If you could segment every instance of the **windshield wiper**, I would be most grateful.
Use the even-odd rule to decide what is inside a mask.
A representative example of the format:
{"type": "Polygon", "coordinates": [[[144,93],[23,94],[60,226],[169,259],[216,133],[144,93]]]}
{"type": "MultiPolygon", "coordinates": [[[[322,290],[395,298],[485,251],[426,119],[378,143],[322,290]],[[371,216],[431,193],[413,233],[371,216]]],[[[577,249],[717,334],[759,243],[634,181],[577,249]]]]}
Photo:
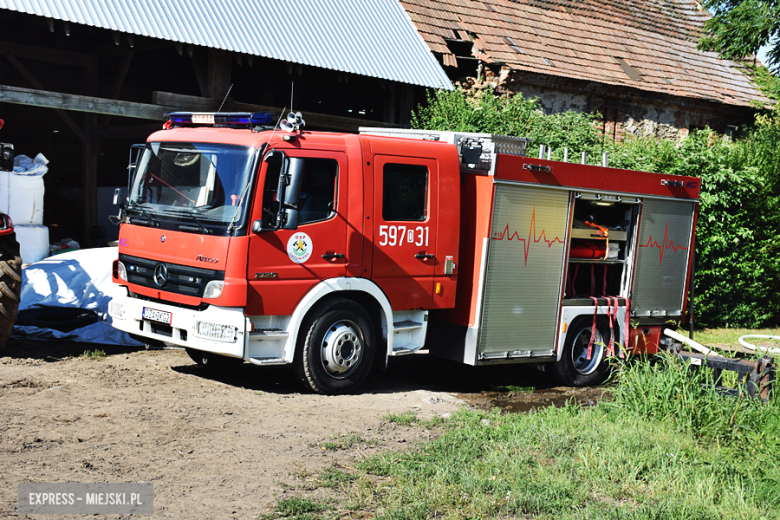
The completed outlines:
{"type": "Polygon", "coordinates": [[[187,214],[200,228],[192,226],[185,224],[181,224],[177,226],[179,230],[186,231],[195,232],[202,231],[206,234],[210,234],[210,230],[200,221],[195,217],[192,210],[187,214]]]}
{"type": "Polygon", "coordinates": [[[134,224],[138,224],[150,226],[155,227],[159,227],[159,223],[145,210],[137,203],[132,203],[128,207],[128,211],[136,210],[140,212],[147,220],[130,217],[130,223],[134,224]]]}

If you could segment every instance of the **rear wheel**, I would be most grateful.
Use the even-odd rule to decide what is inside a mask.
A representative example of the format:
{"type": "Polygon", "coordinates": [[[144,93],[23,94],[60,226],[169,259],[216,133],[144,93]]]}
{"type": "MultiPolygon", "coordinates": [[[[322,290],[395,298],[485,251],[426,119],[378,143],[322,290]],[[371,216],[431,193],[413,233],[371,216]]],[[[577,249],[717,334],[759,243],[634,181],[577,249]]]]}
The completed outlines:
{"type": "Polygon", "coordinates": [[[18,243],[14,232],[7,235],[0,236],[0,348],[4,348],[7,340],[11,336],[13,327],[16,322],[22,284],[21,261],[18,243]]]}
{"type": "Polygon", "coordinates": [[[588,319],[579,320],[568,330],[561,359],[553,364],[555,377],[561,384],[580,387],[601,384],[606,378],[609,371],[609,360],[607,354],[607,345],[609,341],[609,326],[606,318],[598,318],[590,356],[588,358],[588,347],[592,334],[592,321],[588,319]]]}
{"type": "Polygon", "coordinates": [[[314,309],[301,326],[294,364],[295,373],[302,384],[316,393],[331,395],[347,393],[355,390],[365,381],[371,368],[376,344],[373,324],[367,312],[359,305],[353,301],[345,299],[333,299],[314,309]]]}
{"type": "Polygon", "coordinates": [[[243,363],[243,360],[239,358],[235,358],[189,348],[185,348],[186,351],[190,358],[197,364],[211,370],[221,370],[239,366],[243,363]]]}

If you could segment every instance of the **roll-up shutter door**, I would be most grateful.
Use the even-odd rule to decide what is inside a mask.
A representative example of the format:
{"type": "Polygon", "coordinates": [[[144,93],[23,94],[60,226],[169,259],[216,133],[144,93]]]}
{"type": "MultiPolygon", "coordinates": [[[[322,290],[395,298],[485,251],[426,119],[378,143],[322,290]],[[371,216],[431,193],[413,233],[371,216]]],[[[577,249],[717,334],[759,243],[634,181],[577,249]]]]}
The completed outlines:
{"type": "Polygon", "coordinates": [[[494,357],[500,353],[515,357],[551,355],[554,345],[559,307],[570,194],[566,191],[498,184],[496,190],[488,264],[485,282],[483,312],[479,351],[486,357],[494,357]]]}
{"type": "Polygon", "coordinates": [[[694,203],[689,201],[645,199],[642,211],[632,301],[632,313],[638,316],[659,315],[679,316],[682,311],[683,301],[690,250],[690,240],[693,222],[694,203]]]}

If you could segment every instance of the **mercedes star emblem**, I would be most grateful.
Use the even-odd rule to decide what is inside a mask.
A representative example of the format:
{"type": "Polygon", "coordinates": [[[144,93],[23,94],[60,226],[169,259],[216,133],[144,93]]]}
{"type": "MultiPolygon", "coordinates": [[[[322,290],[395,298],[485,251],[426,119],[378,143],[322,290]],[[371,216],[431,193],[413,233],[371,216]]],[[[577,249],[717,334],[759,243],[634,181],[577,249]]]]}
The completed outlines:
{"type": "Polygon", "coordinates": [[[168,271],[166,266],[162,263],[158,263],[154,270],[154,280],[156,285],[162,287],[166,284],[168,276],[168,271]]]}

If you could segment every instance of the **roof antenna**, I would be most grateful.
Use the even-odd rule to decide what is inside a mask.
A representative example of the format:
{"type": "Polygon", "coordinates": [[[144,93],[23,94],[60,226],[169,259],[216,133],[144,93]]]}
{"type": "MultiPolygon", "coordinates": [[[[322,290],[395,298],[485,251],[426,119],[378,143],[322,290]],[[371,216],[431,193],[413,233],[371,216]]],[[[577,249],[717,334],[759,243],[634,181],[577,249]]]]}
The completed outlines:
{"type": "Polygon", "coordinates": [[[221,112],[221,110],[225,103],[229,95],[232,90],[233,86],[233,84],[231,84],[231,85],[225,96],[222,103],[217,111],[217,112],[221,112]]]}
{"type": "Polygon", "coordinates": [[[293,111],[293,102],[294,84],[294,79],[291,83],[291,101],[290,105],[291,109],[290,109],[292,113],[293,111]]]}

